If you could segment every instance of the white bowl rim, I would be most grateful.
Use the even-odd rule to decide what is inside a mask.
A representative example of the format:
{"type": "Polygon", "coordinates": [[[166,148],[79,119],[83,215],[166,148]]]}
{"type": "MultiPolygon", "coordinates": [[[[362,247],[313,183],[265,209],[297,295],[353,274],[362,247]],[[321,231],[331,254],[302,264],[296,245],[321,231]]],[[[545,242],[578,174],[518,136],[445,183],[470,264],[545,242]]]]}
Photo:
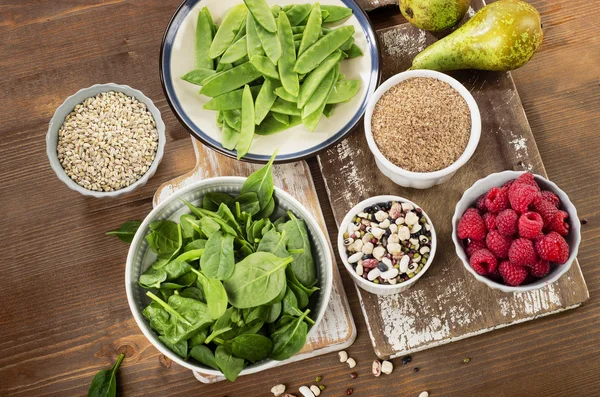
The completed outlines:
{"type": "Polygon", "coordinates": [[[381,84],[369,100],[365,114],[364,121],[364,128],[368,146],[376,158],[387,168],[391,171],[402,176],[415,180],[426,180],[440,178],[451,174],[455,172],[467,162],[473,155],[478,145],[481,134],[481,116],[477,103],[471,94],[462,83],[448,75],[437,71],[416,69],[418,70],[410,70],[396,74],[381,84]],[[394,86],[405,80],[418,77],[435,78],[447,83],[459,92],[469,107],[471,118],[471,131],[469,140],[465,149],[459,158],[451,165],[443,169],[431,172],[415,172],[406,170],[395,165],[382,154],[374,140],[371,128],[373,110],[376,104],[384,93],[394,86]]]}
{"type": "MultiPolygon", "coordinates": [[[[153,340],[156,336],[152,330],[146,325],[142,315],[137,312],[133,296],[131,272],[133,264],[134,255],[130,247],[127,256],[125,272],[126,295],[131,312],[139,328],[151,344],[162,353],[178,364],[188,369],[207,375],[223,377],[221,371],[200,365],[196,365],[184,360],[162,344],[154,344],[153,340]]],[[[248,178],[235,176],[222,176],[205,179],[195,182],[175,192],[155,207],[144,219],[133,239],[129,247],[137,246],[146,235],[143,231],[147,229],[152,217],[181,196],[200,187],[220,181],[227,181],[242,184],[248,178]]],[[[329,302],[333,285],[333,264],[329,243],[321,227],[304,205],[282,189],[275,186],[275,194],[280,197],[285,197],[285,201],[290,201],[299,207],[303,208],[307,216],[303,216],[303,220],[310,223],[317,232],[317,238],[323,243],[327,251],[325,268],[329,274],[327,285],[320,289],[322,301],[329,302]]],[[[278,365],[283,361],[270,360],[265,360],[241,371],[239,376],[254,374],[278,365]]],[[[328,306],[326,302],[320,311],[314,319],[315,323],[307,335],[308,340],[322,319],[328,306]]]]}
{"type": "Polygon", "coordinates": [[[129,193],[141,186],[145,185],[150,178],[154,175],[158,166],[162,160],[166,143],[165,126],[160,112],[151,99],[138,90],[126,85],[121,85],[113,83],[104,83],[102,84],[95,84],[89,87],[81,89],[72,95],[66,98],[61,105],[57,107],[49,123],[48,130],[46,136],[46,152],[51,167],[59,179],[71,189],[84,195],[98,198],[115,197],[129,193]],[[60,164],[56,151],[56,146],[51,144],[51,138],[60,128],[64,122],[64,118],[59,115],[60,111],[64,109],[68,110],[67,115],[73,110],[71,104],[78,95],[87,94],[86,98],[95,95],[86,93],[98,89],[102,89],[102,92],[116,91],[126,93],[131,92],[134,97],[139,101],[145,104],[154,117],[159,138],[157,150],[155,157],[151,166],[142,177],[127,187],[115,191],[107,192],[99,192],[84,188],[70,178],[60,164]]]}
{"type": "Polygon", "coordinates": [[[338,230],[338,252],[347,271],[357,283],[387,292],[391,290],[404,288],[412,285],[424,275],[431,265],[434,259],[437,247],[437,237],[434,225],[426,211],[423,208],[412,201],[403,197],[394,195],[381,195],[368,198],[360,202],[351,209],[346,215],[342,221],[338,230]],[[353,217],[371,203],[382,202],[387,202],[389,201],[397,201],[411,204],[416,208],[421,208],[423,214],[426,218],[431,226],[431,243],[430,256],[422,270],[409,280],[394,285],[388,284],[376,284],[357,275],[355,270],[347,261],[348,256],[343,242],[344,240],[343,234],[353,217]]]}
{"type": "Polygon", "coordinates": [[[533,291],[542,288],[555,282],[569,270],[577,256],[581,239],[579,218],[578,218],[576,208],[569,198],[567,194],[553,182],[538,174],[533,174],[536,179],[541,179],[552,188],[552,192],[558,195],[562,205],[566,210],[568,207],[570,216],[575,215],[571,223],[573,226],[568,233],[575,233],[575,242],[570,248],[570,254],[566,263],[555,268],[559,270],[548,279],[541,282],[536,282],[525,285],[517,286],[510,286],[496,282],[484,276],[477,274],[470,265],[460,241],[457,236],[456,229],[459,219],[463,215],[458,213],[459,207],[468,196],[477,189],[480,184],[491,179],[508,176],[514,179],[529,171],[520,171],[506,170],[497,173],[493,173],[475,182],[470,188],[465,191],[455,207],[455,212],[452,219],[452,239],[454,243],[456,252],[463,265],[477,280],[486,284],[491,288],[503,291],[508,293],[513,292],[524,292],[533,291]]]}

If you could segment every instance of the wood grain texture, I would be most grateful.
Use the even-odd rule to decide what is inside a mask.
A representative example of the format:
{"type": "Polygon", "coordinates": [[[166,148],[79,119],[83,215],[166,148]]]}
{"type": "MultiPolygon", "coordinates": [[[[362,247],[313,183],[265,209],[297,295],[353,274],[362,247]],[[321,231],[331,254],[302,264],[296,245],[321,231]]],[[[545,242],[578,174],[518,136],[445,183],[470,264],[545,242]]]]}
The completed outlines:
{"type": "MultiPolygon", "coordinates": [[[[284,382],[293,393],[320,374],[327,389],[323,396],[343,396],[348,387],[354,388],[354,397],[415,396],[428,389],[432,396],[531,397],[596,396],[600,387],[600,306],[597,299],[600,293],[600,146],[598,135],[600,99],[598,66],[600,62],[600,20],[595,2],[587,0],[531,0],[542,14],[546,36],[541,50],[527,66],[512,73],[549,177],[569,194],[581,217],[587,218],[579,259],[592,298],[579,309],[497,331],[415,354],[411,365],[405,366],[396,358],[394,374],[376,379],[370,375],[370,363],[375,357],[357,295],[349,276],[341,273],[358,331],[357,341],[347,350],[357,361],[358,379],[350,380],[350,370],[330,354],[243,378],[233,384],[203,385],[188,370],[171,363],[149,345],[135,324],[127,305],[123,278],[127,246],[103,234],[130,219],[142,219],[152,208],[152,197],[158,186],[194,168],[196,160],[187,133],[171,113],[160,87],[158,64],[161,37],[180,0],[42,0],[0,1],[0,114],[0,197],[3,233],[1,241],[0,273],[4,283],[0,293],[0,396],[85,396],[94,373],[111,365],[121,350],[128,355],[119,371],[119,396],[197,396],[264,397],[274,384],[284,382]],[[108,201],[85,198],[68,189],[53,174],[45,156],[45,131],[56,106],[80,88],[111,81],[131,85],[152,98],[162,113],[167,129],[166,153],[156,175],[143,188],[126,197],[108,201]],[[468,365],[460,364],[464,356],[472,359],[468,365]]],[[[313,158],[309,163],[331,239],[336,237],[336,226],[318,165],[313,158]]],[[[368,13],[378,30],[404,22],[394,6],[368,13]]]]}
{"type": "MultiPolygon", "coordinates": [[[[340,273],[334,258],[333,261],[333,285],[327,311],[302,350],[285,364],[307,359],[347,348],[353,343],[356,337],[356,329],[347,299],[341,282],[340,273]]],[[[262,166],[240,162],[213,151],[192,137],[191,139],[197,161],[195,166],[191,171],[180,177],[161,185],[155,194],[153,202],[155,206],[180,189],[200,180],[218,176],[247,176],[262,166]]],[[[297,199],[309,210],[320,225],[326,236],[328,235],[319,200],[308,165],[303,161],[293,163],[273,166],[273,177],[275,186],[280,187],[297,199]]],[[[213,383],[226,380],[223,376],[213,376],[197,372],[195,376],[204,383],[213,383]]],[[[332,258],[333,249],[329,241],[332,258]]]]}
{"type": "MultiPolygon", "coordinates": [[[[392,194],[404,197],[420,205],[430,216],[436,229],[439,247],[434,261],[427,273],[408,291],[392,296],[378,296],[359,289],[361,304],[375,352],[382,359],[401,356],[577,307],[590,297],[578,263],[574,262],[569,272],[557,282],[539,290],[521,294],[508,294],[489,288],[468,273],[457,256],[451,238],[454,209],[463,192],[478,180],[492,173],[508,169],[526,170],[545,175],[544,168],[515,86],[510,73],[459,72],[454,74],[473,95],[480,109],[482,124],[481,140],[474,156],[450,181],[425,191],[399,187],[380,173],[369,149],[362,128],[345,140],[321,154],[319,159],[336,220],[340,222],[349,210],[362,200],[379,194],[392,194]]],[[[437,39],[407,23],[378,31],[382,51],[383,81],[395,74],[408,69],[414,56],[437,39]]],[[[483,2],[478,0],[472,4],[476,10],[483,6],[483,2]]]]}

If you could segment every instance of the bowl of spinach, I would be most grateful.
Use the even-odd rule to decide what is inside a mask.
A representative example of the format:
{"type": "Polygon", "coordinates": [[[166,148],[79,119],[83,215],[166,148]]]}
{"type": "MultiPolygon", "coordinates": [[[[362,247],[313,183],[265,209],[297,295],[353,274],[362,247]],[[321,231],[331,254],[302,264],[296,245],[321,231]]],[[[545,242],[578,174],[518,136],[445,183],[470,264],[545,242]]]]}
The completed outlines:
{"type": "Polygon", "coordinates": [[[240,375],[258,372],[290,359],[302,349],[326,310],[332,286],[332,261],[328,242],[320,227],[311,215],[296,199],[274,185],[271,171],[274,155],[269,163],[247,178],[235,177],[221,177],[200,181],[175,193],[154,209],[143,222],[128,222],[119,229],[110,233],[131,244],[126,264],[126,288],[129,304],[135,319],[143,333],[158,350],[184,367],[210,375],[223,375],[232,382],[240,375]]]}

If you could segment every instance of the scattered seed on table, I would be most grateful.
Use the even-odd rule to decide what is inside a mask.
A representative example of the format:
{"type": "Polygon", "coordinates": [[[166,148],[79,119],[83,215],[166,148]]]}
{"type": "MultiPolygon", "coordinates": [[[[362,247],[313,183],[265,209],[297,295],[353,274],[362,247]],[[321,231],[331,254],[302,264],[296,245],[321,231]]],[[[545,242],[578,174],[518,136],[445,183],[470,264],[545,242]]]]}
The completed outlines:
{"type": "Polygon", "coordinates": [[[584,225],[588,223],[588,220],[586,218],[582,218],[580,221],[582,225],[584,225]]]}
{"type": "Polygon", "coordinates": [[[352,388],[348,388],[346,391],[347,396],[348,395],[352,395],[353,394],[353,390],[352,388]]]}
{"type": "Polygon", "coordinates": [[[356,361],[352,358],[347,358],[349,359],[345,362],[348,364],[349,368],[354,368],[356,365],[356,361]]]}
{"type": "Polygon", "coordinates": [[[378,360],[374,360],[372,364],[372,373],[375,377],[379,377],[381,374],[382,370],[381,366],[381,362],[378,360]]]}
{"type": "Polygon", "coordinates": [[[345,362],[348,360],[348,356],[347,352],[343,351],[339,351],[338,354],[340,362],[344,363],[345,362]]]}
{"type": "Polygon", "coordinates": [[[158,146],[158,133],[155,120],[145,104],[120,92],[109,91],[88,98],[76,106],[72,112],[66,117],[58,132],[57,154],[60,163],[68,176],[79,185],[87,189],[97,191],[114,191],[127,187],[141,178],[148,170],[154,161],[158,146]]]}
{"type": "Polygon", "coordinates": [[[311,385],[310,388],[311,392],[316,396],[318,397],[321,393],[321,389],[317,386],[315,385],[311,385]]]}
{"type": "Polygon", "coordinates": [[[326,386],[321,384],[321,385],[318,386],[321,391],[325,390],[326,386]]]}
{"type": "Polygon", "coordinates": [[[315,379],[316,382],[320,382],[322,380],[322,376],[317,376],[315,379]]]}
{"type": "Polygon", "coordinates": [[[382,372],[387,375],[391,374],[393,371],[393,364],[389,361],[386,360],[382,362],[381,367],[381,372],[382,372]]]}
{"type": "Polygon", "coordinates": [[[426,391],[424,391],[420,393],[418,397],[429,397],[429,393],[426,391]]]}
{"type": "Polygon", "coordinates": [[[406,365],[412,361],[412,357],[409,355],[410,356],[406,356],[402,359],[402,363],[405,365],[406,365]]]}
{"type": "Polygon", "coordinates": [[[416,367],[412,370],[415,372],[419,372],[420,368],[418,367],[416,367]]]}
{"type": "Polygon", "coordinates": [[[470,362],[470,358],[466,357],[468,358],[465,358],[461,361],[464,363],[468,363],[470,362]]]}
{"type": "Polygon", "coordinates": [[[306,386],[302,386],[299,388],[299,392],[305,397],[314,397],[314,395],[310,388],[306,386]]]}
{"type": "Polygon", "coordinates": [[[352,379],[356,379],[358,376],[359,375],[355,372],[351,373],[350,375],[352,379]]]}
{"type": "Polygon", "coordinates": [[[286,388],[286,386],[282,384],[278,384],[271,389],[271,393],[273,393],[276,397],[280,396],[285,392],[286,388]]]}

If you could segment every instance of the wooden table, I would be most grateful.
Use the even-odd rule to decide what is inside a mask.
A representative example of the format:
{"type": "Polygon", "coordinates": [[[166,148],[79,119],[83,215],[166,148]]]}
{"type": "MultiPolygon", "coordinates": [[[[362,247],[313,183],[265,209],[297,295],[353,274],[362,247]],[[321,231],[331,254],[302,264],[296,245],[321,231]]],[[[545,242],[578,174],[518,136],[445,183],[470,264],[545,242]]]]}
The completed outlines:
{"type": "MultiPolygon", "coordinates": [[[[242,378],[234,384],[203,385],[194,379],[190,371],[175,365],[148,345],[131,316],[125,296],[123,277],[127,246],[103,234],[129,219],[141,219],[150,211],[153,192],[162,183],[188,171],[195,163],[188,134],[173,116],[163,96],[158,74],[158,57],[163,30],[180,0],[5,1],[0,1],[0,148],[0,201],[3,223],[0,268],[3,284],[0,293],[0,396],[85,395],[94,372],[111,365],[120,350],[128,355],[119,372],[119,393],[126,396],[174,395],[230,396],[266,396],[274,384],[284,381],[293,392],[319,375],[328,389],[323,395],[340,396],[351,386],[357,396],[414,396],[426,389],[434,396],[596,396],[600,387],[600,306],[596,298],[600,289],[600,165],[600,106],[599,67],[600,63],[599,14],[596,2],[587,0],[531,0],[542,14],[546,36],[541,52],[527,66],[513,74],[549,176],[570,195],[582,218],[587,218],[579,258],[592,297],[585,307],[416,354],[408,367],[396,360],[394,374],[375,379],[370,373],[371,361],[375,358],[351,280],[342,272],[359,333],[356,342],[348,351],[358,362],[358,379],[350,379],[350,372],[333,354],[242,378]],[[167,125],[168,149],[156,175],[145,187],[125,198],[108,201],[85,198],[66,188],[54,175],[45,156],[45,131],[56,106],[80,88],[103,82],[125,83],[139,89],[155,101],[167,125]],[[472,358],[468,364],[461,363],[464,357],[472,358]]],[[[309,159],[330,231],[334,239],[335,228],[317,163],[309,159]]],[[[376,29],[403,22],[395,7],[371,12],[376,29]]]]}

